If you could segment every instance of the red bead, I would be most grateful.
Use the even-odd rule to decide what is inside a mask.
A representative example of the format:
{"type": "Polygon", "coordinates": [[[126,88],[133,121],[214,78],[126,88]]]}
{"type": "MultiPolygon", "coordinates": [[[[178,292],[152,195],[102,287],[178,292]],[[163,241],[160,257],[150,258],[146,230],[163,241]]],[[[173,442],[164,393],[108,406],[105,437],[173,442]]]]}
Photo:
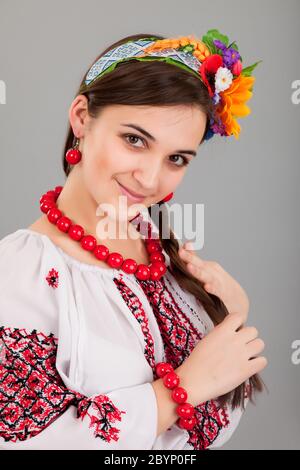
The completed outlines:
{"type": "Polygon", "coordinates": [[[178,386],[180,381],[180,379],[178,375],[173,371],[168,373],[163,377],[164,386],[165,385],[168,389],[172,389],[178,386]]]}
{"type": "Polygon", "coordinates": [[[112,268],[116,268],[116,269],[120,268],[123,262],[123,258],[122,255],[116,252],[115,252],[108,254],[107,262],[112,268]]]}
{"type": "Polygon", "coordinates": [[[189,403],[182,403],[184,404],[179,404],[176,409],[177,414],[181,417],[187,419],[191,417],[195,414],[195,410],[193,406],[189,403]]]}
{"type": "Polygon", "coordinates": [[[40,206],[42,212],[46,214],[47,214],[49,210],[55,207],[55,203],[54,201],[46,200],[42,202],[40,206]]]}
{"type": "Polygon", "coordinates": [[[106,260],[107,257],[109,253],[109,249],[104,245],[100,245],[102,244],[96,246],[93,252],[95,256],[98,260],[106,260]]]}
{"type": "Polygon", "coordinates": [[[84,228],[79,225],[76,224],[71,226],[68,232],[68,236],[69,235],[71,239],[78,241],[84,236],[84,228]]]}
{"type": "Polygon", "coordinates": [[[159,261],[152,263],[153,267],[156,267],[159,271],[162,274],[160,275],[164,275],[167,269],[165,264],[163,262],[159,261]]]}
{"type": "Polygon", "coordinates": [[[130,259],[125,259],[125,260],[122,265],[122,270],[127,273],[130,274],[136,273],[134,272],[136,271],[138,264],[137,266],[137,262],[135,260],[128,258],[130,259]]]}
{"type": "Polygon", "coordinates": [[[50,222],[54,224],[56,224],[58,221],[62,216],[63,215],[61,211],[55,207],[52,207],[48,213],[47,212],[47,217],[50,222]]]}
{"type": "Polygon", "coordinates": [[[47,213],[52,207],[56,207],[56,205],[54,201],[49,199],[47,201],[45,198],[40,205],[41,211],[45,213],[43,214],[47,214],[47,213]]]}
{"type": "Polygon", "coordinates": [[[159,261],[163,262],[165,261],[165,257],[163,253],[156,251],[158,252],[154,252],[150,254],[150,261],[153,262],[159,261]]]}
{"type": "Polygon", "coordinates": [[[51,190],[49,192],[48,190],[45,194],[45,195],[50,197],[51,198],[55,199],[56,194],[55,191],[51,190]]]}
{"type": "Polygon", "coordinates": [[[183,429],[189,430],[193,429],[197,422],[196,418],[193,416],[190,418],[179,418],[177,422],[178,426],[183,429]]]}
{"type": "Polygon", "coordinates": [[[60,231],[67,233],[69,229],[72,224],[72,222],[70,218],[64,216],[59,219],[56,225],[60,231]]]}
{"type": "Polygon", "coordinates": [[[139,264],[135,273],[135,276],[140,280],[146,280],[150,279],[150,268],[144,264],[139,264]]]}
{"type": "Polygon", "coordinates": [[[73,165],[78,163],[80,161],[82,156],[80,150],[78,149],[69,149],[66,154],[66,158],[67,162],[73,165]]]}
{"type": "Polygon", "coordinates": [[[156,364],[156,373],[159,378],[165,377],[166,373],[171,372],[174,370],[171,364],[165,362],[161,362],[156,364]]]}
{"type": "Polygon", "coordinates": [[[172,398],[175,402],[180,404],[186,402],[188,394],[187,394],[186,390],[182,387],[177,387],[172,390],[172,398]]]}
{"type": "Polygon", "coordinates": [[[150,265],[150,279],[156,281],[154,280],[159,280],[161,278],[161,274],[160,269],[156,266],[154,265],[150,265]]]}
{"type": "Polygon", "coordinates": [[[55,194],[60,195],[61,192],[63,188],[63,186],[56,186],[54,190],[55,194]]]}
{"type": "Polygon", "coordinates": [[[95,248],[97,244],[97,241],[95,237],[91,235],[85,235],[81,240],[81,244],[82,248],[88,251],[93,251],[95,248]]]}
{"type": "Polygon", "coordinates": [[[147,243],[146,247],[148,252],[151,253],[159,251],[161,251],[161,247],[158,241],[151,240],[147,243]]]}
{"type": "Polygon", "coordinates": [[[46,201],[51,202],[55,202],[54,198],[52,196],[45,194],[41,196],[40,200],[40,204],[41,204],[46,201]]]}

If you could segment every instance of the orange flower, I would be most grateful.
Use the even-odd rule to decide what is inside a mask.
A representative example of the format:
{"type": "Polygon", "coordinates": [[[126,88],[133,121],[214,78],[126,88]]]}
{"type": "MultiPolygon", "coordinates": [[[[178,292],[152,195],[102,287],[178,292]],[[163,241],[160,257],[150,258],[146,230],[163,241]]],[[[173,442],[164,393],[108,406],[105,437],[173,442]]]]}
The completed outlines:
{"type": "Polygon", "coordinates": [[[216,113],[224,125],[227,135],[233,135],[237,139],[239,138],[239,134],[241,129],[235,117],[244,117],[251,113],[251,109],[244,103],[251,98],[253,94],[250,90],[252,87],[256,77],[239,75],[236,79],[234,79],[230,87],[226,90],[220,93],[220,97],[221,99],[216,109],[216,113]]]}

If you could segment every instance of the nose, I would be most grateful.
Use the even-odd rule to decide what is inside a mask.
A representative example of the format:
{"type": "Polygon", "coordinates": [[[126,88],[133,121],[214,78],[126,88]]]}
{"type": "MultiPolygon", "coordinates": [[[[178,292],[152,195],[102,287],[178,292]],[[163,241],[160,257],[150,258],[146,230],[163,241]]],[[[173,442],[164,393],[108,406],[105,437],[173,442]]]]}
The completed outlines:
{"type": "Polygon", "coordinates": [[[158,157],[157,159],[153,158],[148,159],[144,158],[139,167],[139,168],[134,171],[134,175],[135,179],[139,182],[140,186],[149,192],[156,193],[159,185],[159,180],[161,173],[161,161],[158,157]]]}

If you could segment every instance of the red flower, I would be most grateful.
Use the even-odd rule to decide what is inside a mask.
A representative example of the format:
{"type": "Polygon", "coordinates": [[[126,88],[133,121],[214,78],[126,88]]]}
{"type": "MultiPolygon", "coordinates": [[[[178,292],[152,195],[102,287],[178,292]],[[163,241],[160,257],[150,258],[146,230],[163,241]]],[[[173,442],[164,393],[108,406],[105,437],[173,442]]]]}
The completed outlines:
{"type": "Polygon", "coordinates": [[[221,55],[217,54],[213,54],[213,55],[208,56],[201,65],[199,70],[203,81],[206,86],[207,86],[209,94],[212,98],[214,95],[215,90],[214,85],[214,78],[217,71],[219,67],[223,66],[223,59],[221,55]],[[213,85],[212,87],[210,82],[213,78],[213,85]]]}
{"type": "Polygon", "coordinates": [[[237,76],[239,76],[241,74],[243,66],[242,67],[242,63],[239,59],[233,66],[232,69],[232,73],[237,76]]]}

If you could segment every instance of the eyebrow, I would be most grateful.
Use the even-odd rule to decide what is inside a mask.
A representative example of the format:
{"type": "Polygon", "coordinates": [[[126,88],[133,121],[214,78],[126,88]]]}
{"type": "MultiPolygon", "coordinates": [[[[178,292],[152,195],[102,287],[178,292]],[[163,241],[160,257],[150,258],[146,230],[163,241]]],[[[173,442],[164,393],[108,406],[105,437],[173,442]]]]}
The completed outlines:
{"type": "MultiPolygon", "coordinates": [[[[153,136],[147,131],[139,126],[135,124],[129,123],[121,123],[122,126],[130,127],[140,132],[150,139],[155,142],[157,142],[157,141],[154,136],[153,136]]],[[[195,156],[198,154],[193,150],[175,150],[175,152],[189,154],[193,156],[195,156]]]]}

